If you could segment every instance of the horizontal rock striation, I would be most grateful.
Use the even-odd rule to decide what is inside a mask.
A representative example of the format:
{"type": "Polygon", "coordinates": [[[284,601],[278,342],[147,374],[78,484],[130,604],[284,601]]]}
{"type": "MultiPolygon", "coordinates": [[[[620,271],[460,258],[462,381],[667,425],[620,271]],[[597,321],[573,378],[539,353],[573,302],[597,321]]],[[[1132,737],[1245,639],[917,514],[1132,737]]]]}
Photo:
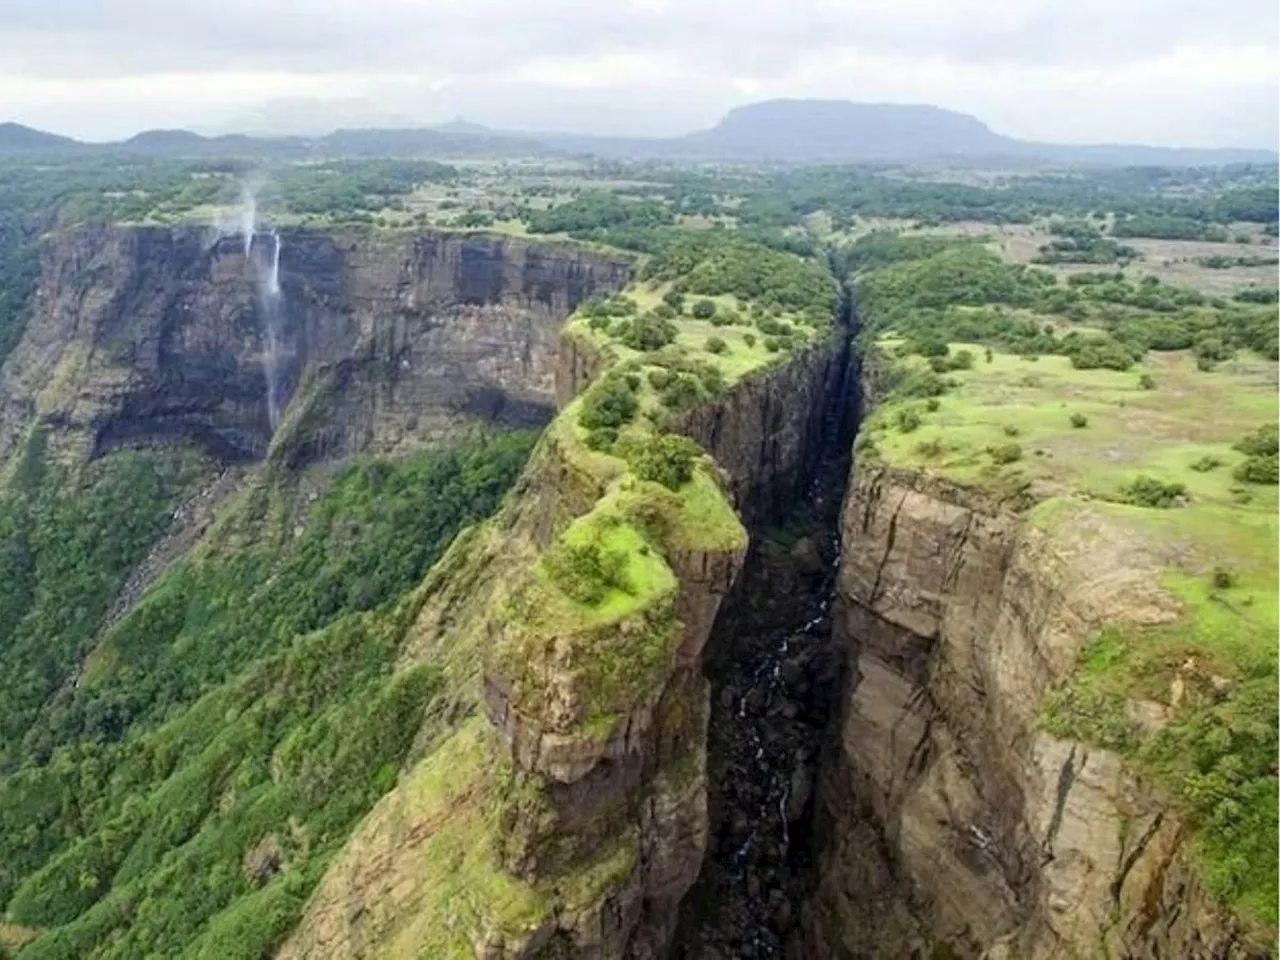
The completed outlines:
{"type": "MultiPolygon", "coordinates": [[[[435,859],[450,830],[432,803],[406,800],[440,754],[433,744],[371,815],[326,876],[282,956],[438,955],[495,958],[563,957],[655,959],[666,955],[681,900],[697,877],[707,844],[706,726],[710,707],[701,661],[721,604],[742,569],[748,538],[726,503],[721,523],[683,514],[679,497],[635,500],[641,490],[610,474],[572,437],[573,406],[549,427],[505,511],[444,560],[428,582],[404,659],[442,661],[482,715],[483,768],[453,807],[458,818],[478,817],[475,846],[487,850],[464,884],[470,891],[494,883],[519,892],[503,902],[478,896],[464,911],[443,890],[435,859]],[[563,622],[535,593],[540,552],[574,525],[594,522],[608,531],[616,521],[648,531],[666,577],[632,612],[597,622],[563,622]],[[523,898],[533,906],[519,916],[507,905],[523,898]],[[459,935],[443,948],[442,929],[459,935]],[[388,899],[416,907],[386,909],[388,899]]],[[[843,374],[844,340],[835,333],[774,367],[750,375],[684,418],[678,427],[705,444],[738,504],[770,503],[790,494],[812,466],[826,391],[843,374]]],[[[578,357],[562,352],[560,395],[567,402],[608,360],[578,357]]]]}
{"type": "Polygon", "coordinates": [[[280,230],[278,339],[270,363],[262,294],[272,252],[270,235],[258,233],[247,256],[242,237],[221,237],[204,228],[119,226],[74,228],[49,235],[43,246],[41,278],[27,332],[0,374],[0,457],[12,449],[33,417],[55,425],[91,453],[122,444],[180,438],[194,440],[224,460],[260,458],[272,439],[265,381],[273,369],[282,401],[296,400],[286,419],[281,453],[295,464],[368,450],[385,451],[447,434],[475,418],[525,425],[545,423],[553,413],[558,331],[564,319],[583,298],[620,289],[631,278],[629,263],[568,245],[478,234],[426,234],[288,229],[280,230]]]}
{"type": "Polygon", "coordinates": [[[833,635],[846,660],[841,713],[819,782],[817,827],[823,842],[819,889],[805,909],[802,935],[793,946],[795,957],[950,956],[982,958],[1155,957],[1220,958],[1257,956],[1213,905],[1184,861],[1185,831],[1170,812],[1112,753],[1038,731],[1036,719],[1047,686],[1072,671],[1082,646],[1103,623],[1167,623],[1179,613],[1175,600],[1157,587],[1158,562],[1083,518],[1051,533],[1040,532],[1006,502],[925,475],[874,463],[854,463],[841,523],[843,550],[833,635]]]}

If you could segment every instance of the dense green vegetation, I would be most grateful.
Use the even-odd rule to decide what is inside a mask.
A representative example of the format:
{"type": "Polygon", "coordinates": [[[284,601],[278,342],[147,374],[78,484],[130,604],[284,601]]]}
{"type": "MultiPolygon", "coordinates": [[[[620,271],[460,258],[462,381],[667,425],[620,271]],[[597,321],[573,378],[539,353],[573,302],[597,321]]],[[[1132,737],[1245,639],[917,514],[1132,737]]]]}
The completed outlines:
{"type": "Polygon", "coordinates": [[[1055,239],[1040,247],[1034,260],[1038,263],[1085,263],[1096,264],[1123,263],[1140,258],[1138,251],[1103,235],[1100,229],[1087,220],[1075,221],[1052,221],[1049,228],[1055,239]]]}
{"type": "Polygon", "coordinates": [[[1127,369],[1148,350],[1195,349],[1209,367],[1241,349],[1250,349],[1275,359],[1280,353],[1274,310],[1211,299],[1196,290],[1164,284],[1151,276],[1135,283],[1121,274],[1079,273],[1064,282],[1045,270],[1002,262],[997,256],[975,245],[959,245],[921,259],[900,262],[873,272],[859,282],[859,300],[869,320],[865,328],[868,337],[893,328],[920,346],[957,341],[994,343],[1025,355],[1060,354],[1070,356],[1077,366],[1127,369]]]}
{"type": "MultiPolygon", "coordinates": [[[[12,922],[53,930],[25,949],[23,957],[135,956],[186,949],[195,957],[258,957],[289,927],[349,826],[390,786],[439,680],[430,665],[390,675],[411,607],[402,599],[463,525],[490,514],[519,471],[533,441],[529,434],[509,434],[401,461],[363,460],[346,467],[312,503],[264,480],[216,531],[207,552],[183,561],[162,576],[92,654],[81,682],[52,701],[24,737],[6,738],[6,774],[0,782],[0,897],[12,922]]],[[[111,551],[128,547],[66,507],[52,516],[46,537],[54,541],[95,539],[111,551]]],[[[29,592],[59,596],[83,578],[74,568],[36,566],[29,592]]],[[[108,490],[140,499],[147,490],[133,469],[108,490]]],[[[4,718],[18,732],[31,713],[18,709],[4,718]]],[[[9,644],[5,658],[42,655],[9,644]]],[[[5,538],[6,558],[22,546],[5,538]]],[[[78,614],[92,624],[92,609],[78,614]]]]}
{"type": "Polygon", "coordinates": [[[672,223],[673,215],[663,204],[650,200],[627,200],[615,193],[602,191],[584,193],[547,211],[530,212],[527,218],[530,231],[539,233],[566,232],[578,235],[592,235],[599,231],[617,228],[649,228],[672,223]]]}
{"type": "Polygon", "coordinates": [[[1225,241],[1229,238],[1226,228],[1218,224],[1195,219],[1189,216],[1140,214],[1117,220],[1112,229],[1112,235],[1119,237],[1146,237],[1164,239],[1225,241]]]}
{"type": "MultiPolygon", "coordinates": [[[[275,166],[265,171],[258,197],[265,215],[424,226],[423,193],[458,227],[563,234],[637,254],[637,283],[627,293],[585,302],[570,329],[609,351],[612,366],[564,420],[574,454],[626,472],[625,495],[544,552],[524,616],[537,630],[510,657],[537,660],[566,617],[574,628],[666,599],[675,586],[661,556],[669,537],[736,545],[742,533],[697,444],[667,431],[678,415],[828,332],[839,301],[832,275],[856,282],[864,354],[879,367],[889,403],[858,455],[904,458],[1022,497],[1031,478],[1068,472],[1091,442],[1114,442],[1123,421],[1208,385],[1232,393],[1236,368],[1279,355],[1274,287],[1244,287],[1231,300],[1110,269],[1061,276],[1043,267],[1007,264],[977,239],[887,230],[877,217],[934,226],[962,221],[1051,224],[1039,263],[1122,265],[1138,257],[1119,237],[1226,239],[1237,220],[1275,227],[1275,170],[1099,170],[942,180],[904,170],[841,166],[770,170],[585,162],[564,179],[554,170],[523,174],[419,161],[364,159],[275,166]],[[980,382],[1016,400],[989,423],[980,382]],[[1076,451],[1050,465],[1044,449],[1059,440],[1076,451]],[[479,203],[480,184],[502,195],[479,203]]],[[[433,664],[392,672],[418,583],[462,525],[491,513],[529,453],[530,436],[507,436],[399,461],[361,460],[338,472],[313,500],[307,478],[256,480],[199,550],[166,572],[121,620],[103,633],[102,618],[126,576],[165,528],[199,469],[194,457],[151,451],[118,452],[79,470],[48,457],[36,432],[0,503],[0,901],[6,920],[46,932],[23,951],[25,957],[264,956],[279,942],[354,823],[392,786],[442,682],[433,664]]],[[[1275,836],[1275,659],[1257,654],[1271,601],[1256,571],[1226,563],[1185,592],[1195,621],[1154,635],[1107,631],[1086,654],[1078,681],[1052,693],[1045,726],[1125,751],[1183,804],[1196,829],[1208,881],[1219,898],[1273,921],[1275,857],[1258,838],[1275,836]],[[1127,718],[1123,700],[1136,688],[1153,696],[1186,655],[1230,635],[1210,662],[1230,682],[1229,695],[1194,698],[1157,737],[1144,737],[1127,718]]],[[[27,164],[0,160],[0,362],[20,336],[35,285],[39,234],[66,224],[215,218],[239,202],[247,160],[151,160],[119,155],[27,164]]],[[[1275,433],[1241,431],[1179,449],[1177,470],[1145,464],[1088,489],[1095,504],[1177,525],[1182,542],[1195,542],[1203,515],[1253,522],[1278,475],[1275,433]]],[[[657,616],[639,643],[641,668],[609,649],[602,688],[621,702],[660,669],[674,635],[670,615],[657,616]]],[[[1243,254],[1205,265],[1225,270],[1275,259],[1243,254]]],[[[619,703],[601,703],[592,720],[606,724],[619,703]]]]}
{"type": "MultiPolygon", "coordinates": [[[[931,224],[969,220],[995,224],[1028,223],[1040,217],[1079,217],[1110,212],[1126,217],[1169,218],[1223,226],[1237,220],[1271,224],[1277,220],[1276,169],[1245,166],[1217,168],[1122,168],[990,177],[980,182],[958,182],[912,171],[879,171],[864,166],[832,165],[765,173],[746,171],[696,171],[666,168],[644,169],[644,177],[665,183],[661,192],[677,209],[730,216],[752,228],[798,225],[806,215],[822,211],[831,216],[837,229],[847,228],[857,218],[905,218],[931,224]]],[[[1160,219],[1139,219],[1132,227],[1161,227],[1160,219]]]]}
{"type": "Polygon", "coordinates": [[[27,442],[8,490],[0,498],[0,645],[6,668],[0,672],[0,771],[15,764],[20,740],[31,730],[38,710],[72,671],[127,574],[167,526],[176,503],[196,473],[194,457],[161,455],[147,451],[126,451],[98,460],[76,476],[63,466],[47,461],[47,431],[37,428],[27,442]]]}
{"type": "Polygon", "coordinates": [[[420,184],[456,180],[458,169],[448,165],[430,161],[390,160],[347,160],[318,165],[295,166],[282,169],[267,184],[267,200],[277,199],[286,211],[307,214],[349,214],[358,211],[378,211],[391,198],[407,194],[420,184]]]}

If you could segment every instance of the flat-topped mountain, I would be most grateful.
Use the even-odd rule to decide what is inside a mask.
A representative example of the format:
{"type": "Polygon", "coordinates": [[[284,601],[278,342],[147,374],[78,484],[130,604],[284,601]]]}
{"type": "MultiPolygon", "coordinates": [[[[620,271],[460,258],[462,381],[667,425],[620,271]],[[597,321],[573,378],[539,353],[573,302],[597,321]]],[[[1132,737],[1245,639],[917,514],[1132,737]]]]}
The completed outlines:
{"type": "MultiPolygon", "coordinates": [[[[669,138],[609,137],[570,133],[534,133],[515,130],[494,130],[472,123],[403,129],[339,129],[322,136],[269,136],[238,134],[207,137],[186,131],[146,131],[117,144],[93,145],[98,149],[126,149],[133,152],[187,155],[272,156],[298,159],[310,156],[530,156],[569,152],[618,157],[790,162],[973,160],[1059,165],[1217,165],[1235,163],[1275,163],[1278,155],[1270,150],[1177,148],[1117,144],[1075,145],[1026,142],[997,133],[976,117],[930,105],[877,104],[838,100],[777,99],[733,108],[711,129],[669,138]]],[[[0,154],[74,148],[89,149],[91,145],[13,124],[1,124],[0,154]]]]}

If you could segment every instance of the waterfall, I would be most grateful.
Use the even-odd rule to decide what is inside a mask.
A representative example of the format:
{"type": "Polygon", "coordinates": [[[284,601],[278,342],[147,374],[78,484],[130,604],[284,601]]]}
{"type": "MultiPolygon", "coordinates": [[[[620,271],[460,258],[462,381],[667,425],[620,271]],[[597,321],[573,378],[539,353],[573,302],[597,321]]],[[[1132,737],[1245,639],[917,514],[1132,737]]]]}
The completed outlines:
{"type": "Polygon", "coordinates": [[[273,431],[278,427],[281,415],[280,402],[280,367],[282,340],[281,318],[281,291],[279,279],[280,258],[282,243],[278,232],[272,231],[270,235],[272,242],[272,251],[270,265],[264,282],[260,284],[260,296],[261,310],[265,325],[266,347],[264,367],[266,378],[269,421],[273,431]]]}
{"type": "Polygon", "coordinates": [[[241,197],[241,203],[240,226],[244,241],[244,252],[246,259],[250,256],[253,239],[256,227],[256,197],[249,185],[242,185],[241,197]]]}
{"type": "Polygon", "coordinates": [[[282,297],[280,282],[280,264],[282,241],[277,230],[265,234],[258,231],[256,196],[250,185],[244,184],[241,195],[240,228],[243,235],[244,255],[252,271],[258,296],[259,314],[263,321],[265,348],[263,359],[263,367],[266,383],[269,424],[273,432],[279,425],[281,417],[281,365],[283,352],[282,297]],[[261,236],[269,236],[273,245],[270,258],[264,272],[262,263],[253,259],[254,241],[261,236]]]}

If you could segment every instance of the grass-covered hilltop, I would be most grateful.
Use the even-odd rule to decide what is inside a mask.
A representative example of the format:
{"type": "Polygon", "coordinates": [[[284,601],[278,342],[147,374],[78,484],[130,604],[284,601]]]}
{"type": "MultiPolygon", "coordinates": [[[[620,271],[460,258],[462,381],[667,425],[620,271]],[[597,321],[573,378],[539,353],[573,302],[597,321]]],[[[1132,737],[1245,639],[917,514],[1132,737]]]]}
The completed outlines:
{"type": "Polygon", "coordinates": [[[1119,273],[1082,272],[1058,276],[1042,268],[1008,264],[979,244],[943,247],[873,234],[848,248],[850,260],[869,264],[858,274],[864,368],[879,399],[861,428],[856,455],[860,464],[925,473],[1008,506],[1050,537],[1074,539],[1097,569],[1112,574],[1117,595],[1100,601],[1114,618],[1086,647],[1074,676],[1051,690],[1042,706],[1041,725],[1055,735],[1119,751],[1184,814],[1193,831],[1195,859],[1212,894],[1245,919],[1259,944],[1273,938],[1276,923],[1277,445],[1277,319],[1275,306],[1226,301],[1149,276],[1137,282],[1119,273]],[[1152,614],[1152,586],[1166,601],[1152,614]]]}
{"type": "MultiPolygon", "coordinates": [[[[841,905],[864,901],[912,933],[884,950],[993,958],[1057,891],[1027,854],[1038,826],[962,819],[971,796],[1033,781],[973,774],[991,756],[964,743],[990,716],[949,717],[928,684],[951,683],[948,636],[857,619],[841,592],[853,566],[908,579],[969,536],[969,519],[935,539],[895,526],[873,543],[873,515],[819,520],[855,489],[895,486],[1009,533],[1078,617],[1051,626],[1074,644],[1068,665],[1042,665],[1029,732],[1124,770],[1127,803],[1177,835],[1158,869],[1186,862],[1247,958],[1266,954],[1277,926],[1277,171],[1262,167],[1002,170],[608,161],[569,155],[162,157],[87,151],[0,162],[0,958],[269,957],[610,958],[729,947],[699,932],[694,880],[715,859],[771,943],[837,955],[816,931],[861,922],[841,905]],[[963,934],[920,932],[936,903],[907,886],[900,864],[935,843],[948,845],[975,873],[1009,887],[1006,925],[982,915],[963,934]],[[863,709],[901,741],[867,751],[904,760],[903,782],[848,811],[835,755],[858,747],[836,719],[863,709]],[[751,678],[791,678],[787,694],[733,688],[711,674],[705,649],[733,662],[754,610],[785,609],[811,581],[817,606],[770,640],[782,653],[743,669],[751,678]],[[728,775],[777,781],[766,829],[758,809],[730,809],[707,751],[712,727],[749,739],[753,761],[728,775]],[[887,705],[898,695],[959,743],[945,803],[890,812],[941,761],[887,705]],[[867,649],[895,664],[934,658],[882,698],[856,660],[867,649]],[[885,864],[825,885],[843,841],[885,864]],[[820,633],[821,662],[787,660],[789,636],[820,633]],[[826,741],[798,747],[777,731],[798,717],[826,741]],[[767,847],[768,868],[740,867],[749,840],[767,847]],[[253,190],[258,234],[236,233],[253,190]],[[764,769],[779,751],[794,767],[764,769]]],[[[1108,930],[1176,926],[1156,895],[1136,907],[1119,892],[1098,909],[1108,930]]],[[[1135,814],[1113,837],[1125,872],[1144,855],[1147,822],[1135,814]]],[[[957,570],[903,605],[922,619],[945,607],[957,570]]],[[[1108,940],[1059,938],[1082,956],[1108,940]]]]}

